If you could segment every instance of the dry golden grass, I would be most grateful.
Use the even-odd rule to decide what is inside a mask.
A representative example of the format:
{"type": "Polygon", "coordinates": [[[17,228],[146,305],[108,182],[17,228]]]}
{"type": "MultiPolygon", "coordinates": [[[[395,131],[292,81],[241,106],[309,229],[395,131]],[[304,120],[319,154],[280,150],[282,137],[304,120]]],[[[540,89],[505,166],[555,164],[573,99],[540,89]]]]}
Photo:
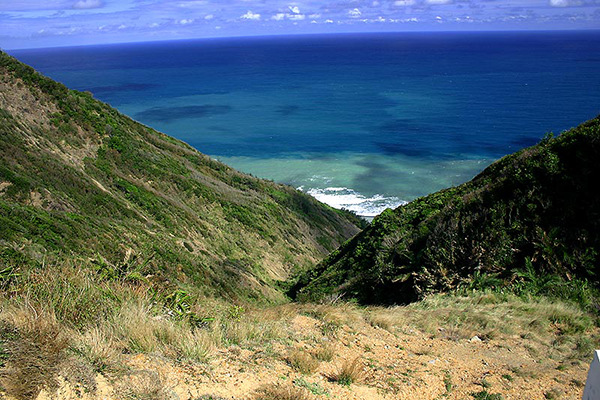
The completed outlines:
{"type": "Polygon", "coordinates": [[[386,330],[391,331],[394,326],[399,326],[401,323],[401,319],[396,316],[392,315],[385,309],[376,308],[372,308],[365,315],[365,319],[371,326],[381,328],[386,330]]]}
{"type": "Polygon", "coordinates": [[[304,305],[303,310],[306,313],[326,323],[341,325],[341,324],[352,325],[356,325],[364,322],[363,310],[354,304],[346,303],[338,303],[335,304],[304,305]]]}
{"type": "Polygon", "coordinates": [[[51,392],[56,388],[56,378],[59,372],[61,362],[65,357],[64,351],[68,346],[67,338],[62,327],[57,323],[54,316],[40,310],[21,308],[15,308],[11,310],[3,310],[0,328],[0,336],[2,347],[8,355],[10,361],[0,372],[0,383],[6,393],[20,400],[35,399],[41,390],[45,388],[51,392]]]}
{"type": "MultiPolygon", "coordinates": [[[[232,347],[280,360],[285,349],[302,344],[306,350],[291,352],[286,360],[293,370],[312,375],[318,368],[320,361],[332,361],[337,350],[345,350],[337,340],[352,332],[373,332],[369,326],[381,328],[398,335],[416,330],[420,335],[458,341],[477,335],[485,341],[499,337],[520,335],[530,351],[568,365],[578,361],[586,362],[591,348],[599,344],[597,339],[590,335],[594,327],[592,318],[574,305],[542,298],[531,299],[496,293],[472,293],[467,296],[436,295],[410,306],[386,308],[378,307],[362,308],[353,304],[287,304],[264,309],[239,307],[223,300],[203,298],[196,292],[189,307],[194,315],[210,318],[198,326],[190,319],[173,314],[168,307],[151,296],[147,286],[120,282],[94,282],[95,276],[76,266],[63,266],[59,275],[47,276],[35,271],[25,278],[33,284],[17,296],[0,297],[0,320],[4,329],[0,334],[0,350],[5,366],[0,372],[0,381],[6,392],[20,399],[30,399],[43,388],[52,389],[57,373],[69,381],[65,361],[84,371],[71,381],[81,382],[92,379],[98,373],[126,380],[127,360],[137,353],[154,354],[172,362],[206,363],[221,353],[215,350],[232,347]],[[88,316],[77,315],[73,310],[86,310],[96,307],[88,316]],[[297,318],[306,315],[316,318],[307,323],[305,318],[297,318]],[[12,345],[17,337],[19,345],[12,345]]],[[[330,378],[345,385],[360,381],[363,363],[353,354],[330,378]]],[[[123,394],[123,398],[143,398],[134,390],[123,394]]],[[[147,398],[160,395],[160,388],[149,389],[147,398]]],[[[412,350],[424,354],[432,351],[424,346],[412,350]]],[[[374,332],[375,336],[386,337],[391,336],[383,332],[374,332]]],[[[82,385],[93,389],[93,384],[89,382],[82,385]]]]}
{"type": "Polygon", "coordinates": [[[120,383],[115,388],[115,393],[119,399],[126,400],[164,400],[171,399],[170,391],[164,385],[162,377],[156,372],[144,370],[145,371],[136,371],[132,372],[122,379],[120,383]]]}
{"type": "Polygon", "coordinates": [[[155,312],[149,302],[141,301],[124,303],[112,322],[113,322],[117,335],[127,343],[127,348],[134,352],[145,353],[150,353],[162,351],[176,343],[179,338],[176,322],[169,318],[164,318],[155,312]]]}
{"type": "Polygon", "coordinates": [[[218,326],[218,329],[213,330],[216,341],[225,345],[258,345],[284,336],[279,323],[274,322],[273,324],[267,323],[269,322],[258,319],[245,318],[239,321],[219,320],[215,327],[218,326]]]}
{"type": "Polygon", "coordinates": [[[362,381],[364,377],[364,367],[361,361],[360,356],[351,360],[346,360],[338,371],[328,376],[328,380],[344,385],[348,386],[354,383],[357,383],[362,381]]]}
{"type": "Polygon", "coordinates": [[[290,385],[278,384],[271,384],[260,388],[255,395],[254,400],[311,400],[314,398],[304,389],[298,388],[294,386],[290,385]]]}
{"type": "Polygon", "coordinates": [[[531,300],[509,294],[493,293],[474,293],[467,296],[449,295],[435,295],[415,304],[387,308],[373,307],[362,310],[365,319],[370,325],[380,327],[391,331],[395,329],[408,331],[413,327],[438,336],[448,335],[455,338],[467,338],[476,335],[491,338],[500,334],[518,334],[525,332],[547,335],[554,332],[550,325],[559,325],[564,329],[575,332],[581,332],[591,327],[593,322],[589,315],[576,306],[565,302],[553,301],[543,298],[531,300]]]}
{"type": "Polygon", "coordinates": [[[84,392],[94,396],[98,394],[98,383],[96,380],[96,372],[89,363],[75,356],[71,355],[61,363],[58,381],[59,386],[63,383],[72,387],[78,388],[79,392],[84,392]]]}
{"type": "Polygon", "coordinates": [[[152,309],[150,305],[139,302],[131,302],[124,305],[111,323],[118,341],[125,344],[125,348],[136,353],[158,353],[176,359],[198,362],[207,362],[215,345],[220,344],[220,339],[214,331],[192,328],[184,321],[178,321],[166,315],[157,315],[156,310],[152,309]]]}
{"type": "Polygon", "coordinates": [[[309,353],[305,351],[301,350],[293,350],[286,358],[286,360],[291,367],[296,370],[306,375],[311,374],[317,370],[319,366],[319,361],[309,353]]]}
{"type": "Polygon", "coordinates": [[[207,362],[210,358],[216,344],[207,333],[198,329],[192,330],[181,330],[178,341],[176,344],[176,348],[179,354],[179,358],[185,360],[196,362],[207,362]]]}
{"type": "Polygon", "coordinates": [[[106,332],[106,329],[110,329],[110,326],[101,327],[93,326],[85,332],[76,336],[73,340],[75,349],[81,357],[91,365],[95,371],[102,372],[116,370],[119,368],[119,348],[122,347],[115,338],[114,332],[106,332]]]}
{"type": "Polygon", "coordinates": [[[336,353],[336,350],[335,345],[331,344],[327,344],[318,348],[314,351],[314,355],[317,360],[321,361],[328,362],[332,361],[336,353]]]}

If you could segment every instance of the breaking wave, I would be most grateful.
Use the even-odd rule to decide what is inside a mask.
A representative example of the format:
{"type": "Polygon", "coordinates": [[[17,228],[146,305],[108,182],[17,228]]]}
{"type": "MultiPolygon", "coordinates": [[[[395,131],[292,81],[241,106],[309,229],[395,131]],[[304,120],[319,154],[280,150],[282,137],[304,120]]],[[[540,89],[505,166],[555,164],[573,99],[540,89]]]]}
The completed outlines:
{"type": "Polygon", "coordinates": [[[395,197],[388,197],[378,194],[367,197],[351,189],[344,187],[329,187],[324,189],[314,188],[306,189],[302,186],[297,188],[314,197],[318,200],[335,208],[340,209],[346,209],[354,212],[358,215],[364,217],[373,217],[379,214],[388,208],[395,208],[408,202],[395,197]]]}

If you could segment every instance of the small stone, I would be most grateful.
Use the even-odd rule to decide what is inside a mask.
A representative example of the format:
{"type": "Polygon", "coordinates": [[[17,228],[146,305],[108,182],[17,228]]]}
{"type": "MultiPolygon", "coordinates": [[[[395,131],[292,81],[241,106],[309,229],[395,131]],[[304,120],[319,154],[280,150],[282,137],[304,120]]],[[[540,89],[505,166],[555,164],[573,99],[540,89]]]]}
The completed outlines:
{"type": "Polygon", "coordinates": [[[477,336],[473,336],[469,341],[473,343],[476,342],[482,342],[482,339],[477,336]]]}

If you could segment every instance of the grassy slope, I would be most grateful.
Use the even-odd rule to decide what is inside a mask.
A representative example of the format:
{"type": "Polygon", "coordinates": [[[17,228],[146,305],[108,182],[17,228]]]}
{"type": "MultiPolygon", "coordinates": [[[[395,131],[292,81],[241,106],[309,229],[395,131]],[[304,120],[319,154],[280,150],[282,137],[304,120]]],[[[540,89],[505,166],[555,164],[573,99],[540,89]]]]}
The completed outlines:
{"type": "Polygon", "coordinates": [[[578,278],[598,283],[597,268],[600,263],[600,198],[593,194],[600,175],[600,119],[596,118],[555,138],[545,139],[539,144],[503,158],[489,167],[470,182],[426,196],[394,210],[388,210],[374,220],[369,228],[334,252],[323,262],[300,277],[292,292],[305,299],[318,299],[325,296],[342,294],[369,303],[403,303],[413,301],[431,292],[452,290],[462,285],[477,285],[477,281],[487,280],[496,285],[522,281],[524,276],[542,285],[554,280],[578,278]]]}
{"type": "Polygon", "coordinates": [[[274,282],[285,278],[290,271],[304,268],[319,259],[358,231],[356,217],[332,209],[290,187],[258,179],[231,169],[181,142],[132,120],[86,93],[74,91],[41,75],[4,53],[0,53],[0,271],[0,285],[5,287],[26,268],[35,268],[64,259],[75,258],[95,267],[103,278],[144,279],[150,276],[157,285],[201,288],[204,295],[222,295],[239,299],[278,299],[282,296],[273,287],[274,282]]]}

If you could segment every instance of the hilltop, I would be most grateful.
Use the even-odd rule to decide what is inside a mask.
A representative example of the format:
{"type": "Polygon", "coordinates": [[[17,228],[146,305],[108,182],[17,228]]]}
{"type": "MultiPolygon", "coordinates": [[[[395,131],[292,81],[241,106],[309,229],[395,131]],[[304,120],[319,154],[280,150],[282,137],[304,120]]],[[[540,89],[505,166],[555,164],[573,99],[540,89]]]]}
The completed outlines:
{"type": "Polygon", "coordinates": [[[595,193],[600,173],[600,118],[595,118],[556,137],[547,137],[538,144],[498,160],[469,182],[431,194],[393,210],[389,209],[376,218],[370,226],[330,255],[319,265],[299,277],[292,293],[302,299],[316,300],[328,296],[337,296],[374,304],[399,304],[417,301],[432,293],[451,292],[461,288],[477,289],[510,287],[514,290],[531,294],[549,294],[581,300],[581,292],[598,285],[600,257],[600,198],[595,193]]]}

